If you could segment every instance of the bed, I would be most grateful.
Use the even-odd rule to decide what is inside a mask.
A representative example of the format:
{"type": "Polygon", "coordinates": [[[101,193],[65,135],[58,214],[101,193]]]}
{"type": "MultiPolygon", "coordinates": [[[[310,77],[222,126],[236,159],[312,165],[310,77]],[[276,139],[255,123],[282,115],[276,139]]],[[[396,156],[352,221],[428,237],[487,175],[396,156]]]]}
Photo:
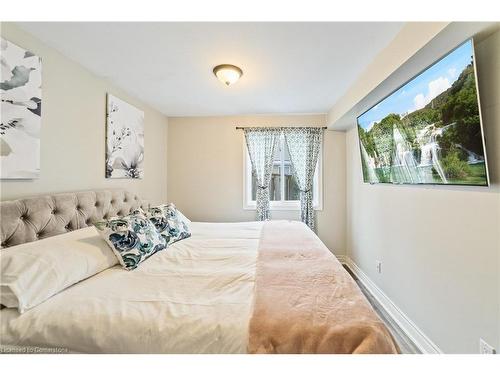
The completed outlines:
{"type": "MultiPolygon", "coordinates": [[[[234,223],[190,223],[192,237],[178,242],[155,254],[134,271],[126,271],[116,265],[73,285],[21,314],[14,308],[3,308],[0,312],[0,344],[5,348],[59,348],[63,351],[81,353],[397,353],[398,349],[392,337],[352,279],[314,233],[302,223],[291,221],[234,223]]],[[[132,193],[122,190],[108,190],[58,194],[0,203],[1,230],[0,235],[2,247],[14,251],[16,245],[45,239],[57,235],[75,246],[97,246],[103,243],[92,223],[107,217],[126,214],[146,203],[132,193]]]]}

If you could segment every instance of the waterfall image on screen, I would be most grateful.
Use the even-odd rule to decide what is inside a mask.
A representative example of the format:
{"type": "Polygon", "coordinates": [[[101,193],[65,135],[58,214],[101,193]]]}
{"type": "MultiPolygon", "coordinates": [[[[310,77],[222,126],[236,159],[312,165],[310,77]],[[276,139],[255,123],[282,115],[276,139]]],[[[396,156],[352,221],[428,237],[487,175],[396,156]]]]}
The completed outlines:
{"type": "Polygon", "coordinates": [[[474,62],[473,44],[472,40],[468,40],[360,116],[357,121],[364,181],[370,183],[439,184],[450,184],[488,186],[488,178],[474,62]]]}

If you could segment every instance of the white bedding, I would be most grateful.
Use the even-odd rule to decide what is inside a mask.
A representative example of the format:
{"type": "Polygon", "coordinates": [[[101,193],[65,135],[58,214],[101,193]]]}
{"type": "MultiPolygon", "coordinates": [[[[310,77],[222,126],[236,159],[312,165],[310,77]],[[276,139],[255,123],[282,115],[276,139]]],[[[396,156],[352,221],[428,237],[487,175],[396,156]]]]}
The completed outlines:
{"type": "MultiPolygon", "coordinates": [[[[135,271],[125,271],[118,265],[70,287],[21,315],[14,309],[4,309],[0,311],[0,344],[8,346],[53,347],[66,349],[72,352],[101,353],[245,353],[248,339],[248,325],[252,311],[255,268],[262,222],[232,223],[196,223],[191,223],[192,237],[178,242],[148,259],[135,271]]],[[[80,230],[83,240],[99,235],[93,227],[80,230]]]]}

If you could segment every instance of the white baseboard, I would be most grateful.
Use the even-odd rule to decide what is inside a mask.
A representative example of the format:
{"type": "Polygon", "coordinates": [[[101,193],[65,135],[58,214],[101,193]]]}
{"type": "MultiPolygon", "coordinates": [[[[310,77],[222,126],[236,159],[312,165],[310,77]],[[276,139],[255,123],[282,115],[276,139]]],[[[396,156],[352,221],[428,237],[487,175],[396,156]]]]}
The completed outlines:
{"type": "Polygon", "coordinates": [[[400,328],[412,341],[423,354],[441,354],[443,353],[436,344],[431,341],[417,326],[412,320],[405,315],[399,307],[395,305],[393,301],[366,275],[348,256],[342,255],[337,257],[341,263],[347,265],[353,273],[363,285],[373,296],[381,306],[400,328]]]}
{"type": "Polygon", "coordinates": [[[335,255],[337,259],[338,259],[341,264],[346,264],[347,266],[347,256],[345,255],[335,255]]]}

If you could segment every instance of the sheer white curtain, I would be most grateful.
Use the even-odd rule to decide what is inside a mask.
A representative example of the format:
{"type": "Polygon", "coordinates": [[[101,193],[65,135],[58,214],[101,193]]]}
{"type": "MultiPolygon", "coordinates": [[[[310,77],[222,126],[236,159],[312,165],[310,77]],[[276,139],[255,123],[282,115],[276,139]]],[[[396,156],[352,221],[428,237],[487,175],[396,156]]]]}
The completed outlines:
{"type": "Polygon", "coordinates": [[[313,203],[313,182],[316,166],[318,160],[322,142],[323,129],[314,127],[303,128],[284,128],[285,140],[289,151],[293,174],[300,191],[301,217],[301,221],[307,224],[314,231],[315,225],[313,203]]]}
{"type": "Polygon", "coordinates": [[[245,128],[244,132],[248,151],[252,166],[252,172],[255,174],[257,183],[256,200],[256,219],[262,221],[270,219],[270,200],[269,185],[272,173],[274,152],[282,130],[278,128],[245,128]]]}

